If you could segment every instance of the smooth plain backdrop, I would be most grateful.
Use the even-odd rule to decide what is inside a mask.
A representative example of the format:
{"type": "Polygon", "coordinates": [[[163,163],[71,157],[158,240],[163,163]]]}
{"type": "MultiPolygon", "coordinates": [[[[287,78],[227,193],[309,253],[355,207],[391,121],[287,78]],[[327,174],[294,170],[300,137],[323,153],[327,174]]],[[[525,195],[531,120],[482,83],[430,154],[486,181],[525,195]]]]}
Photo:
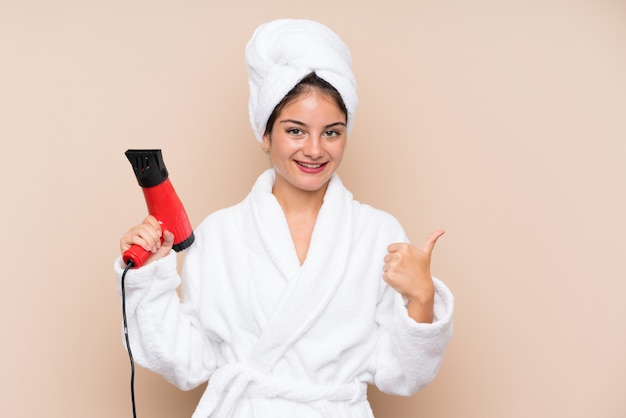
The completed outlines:
{"type": "MultiPolygon", "coordinates": [[[[351,47],[361,102],[340,175],[357,199],[396,215],[413,241],[419,243],[436,227],[448,231],[435,248],[432,272],[448,284],[456,296],[455,334],[436,382],[415,396],[401,399],[369,390],[377,418],[431,418],[626,417],[626,355],[626,277],[624,263],[626,224],[626,3],[620,0],[460,0],[320,1],[314,2],[236,0],[230,1],[0,0],[1,263],[2,293],[0,302],[2,378],[0,392],[0,417],[104,418],[130,416],[130,364],[121,340],[121,306],[112,269],[121,234],[147,214],[143,198],[124,153],[127,148],[162,148],[172,181],[195,227],[209,212],[239,202],[268,163],[249,127],[244,46],[258,24],[280,17],[316,18],[334,29],[351,47]]],[[[135,379],[139,417],[189,417],[203,388],[183,393],[140,367],[135,379]]]]}

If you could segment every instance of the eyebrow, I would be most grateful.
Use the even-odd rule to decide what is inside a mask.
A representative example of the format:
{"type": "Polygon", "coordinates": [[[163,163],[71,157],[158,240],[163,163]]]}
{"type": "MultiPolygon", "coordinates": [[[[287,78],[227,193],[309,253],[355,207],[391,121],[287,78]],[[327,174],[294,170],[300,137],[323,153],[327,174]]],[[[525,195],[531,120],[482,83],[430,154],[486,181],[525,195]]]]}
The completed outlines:
{"type": "MultiPolygon", "coordinates": [[[[292,123],[301,126],[307,126],[306,124],[298,120],[290,119],[284,119],[279,121],[279,123],[292,123]]],[[[345,127],[346,123],[339,121],[326,125],[324,128],[326,129],[338,126],[342,126],[345,127]]]]}

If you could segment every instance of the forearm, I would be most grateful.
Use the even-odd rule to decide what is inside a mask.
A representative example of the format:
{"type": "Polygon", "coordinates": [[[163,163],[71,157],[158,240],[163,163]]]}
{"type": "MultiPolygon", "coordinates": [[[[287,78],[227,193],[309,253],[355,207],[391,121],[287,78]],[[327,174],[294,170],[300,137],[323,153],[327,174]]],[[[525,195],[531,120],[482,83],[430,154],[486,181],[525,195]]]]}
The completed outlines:
{"type": "MultiPolygon", "coordinates": [[[[408,314],[409,307],[406,303],[406,298],[396,293],[394,297],[393,310],[393,320],[383,325],[383,329],[388,328],[388,332],[382,332],[378,353],[379,357],[375,383],[383,392],[400,395],[410,395],[431,382],[435,377],[441,364],[445,350],[452,334],[452,319],[454,300],[450,290],[441,282],[434,279],[435,289],[434,305],[430,311],[423,312],[423,306],[417,307],[421,314],[430,314],[432,318],[430,323],[418,322],[408,314]]],[[[412,304],[411,309],[415,309],[416,304],[412,304]]]]}
{"type": "MultiPolygon", "coordinates": [[[[201,327],[197,325],[197,320],[188,307],[181,303],[176,290],[181,281],[176,271],[175,254],[139,269],[130,271],[125,281],[126,295],[126,309],[129,339],[134,358],[138,364],[161,375],[181,389],[190,389],[205,381],[213,366],[214,358],[210,342],[198,331],[201,327]]],[[[119,265],[115,271],[120,274],[119,265]]]]}

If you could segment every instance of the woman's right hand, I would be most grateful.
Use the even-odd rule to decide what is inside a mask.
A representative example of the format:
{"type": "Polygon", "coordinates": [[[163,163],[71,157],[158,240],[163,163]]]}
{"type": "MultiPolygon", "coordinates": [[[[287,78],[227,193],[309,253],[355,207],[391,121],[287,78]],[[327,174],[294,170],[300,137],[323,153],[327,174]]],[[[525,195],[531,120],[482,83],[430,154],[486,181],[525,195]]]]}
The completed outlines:
{"type": "Polygon", "coordinates": [[[144,219],[142,223],[129,229],[120,239],[120,248],[122,255],[134,244],[138,245],[148,251],[152,253],[143,265],[145,265],[164,257],[168,254],[172,248],[174,241],[174,235],[168,230],[163,231],[159,222],[154,216],[150,215],[144,219]]]}

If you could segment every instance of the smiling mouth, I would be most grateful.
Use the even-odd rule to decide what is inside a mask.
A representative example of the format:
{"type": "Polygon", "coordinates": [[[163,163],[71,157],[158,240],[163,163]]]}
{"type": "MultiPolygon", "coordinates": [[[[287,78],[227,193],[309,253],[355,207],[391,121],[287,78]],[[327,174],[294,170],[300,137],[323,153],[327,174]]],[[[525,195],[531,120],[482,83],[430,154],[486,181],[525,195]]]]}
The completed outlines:
{"type": "Polygon", "coordinates": [[[314,164],[310,163],[306,163],[298,161],[295,161],[297,164],[305,168],[310,169],[317,169],[325,165],[327,163],[320,163],[314,164]]]}

